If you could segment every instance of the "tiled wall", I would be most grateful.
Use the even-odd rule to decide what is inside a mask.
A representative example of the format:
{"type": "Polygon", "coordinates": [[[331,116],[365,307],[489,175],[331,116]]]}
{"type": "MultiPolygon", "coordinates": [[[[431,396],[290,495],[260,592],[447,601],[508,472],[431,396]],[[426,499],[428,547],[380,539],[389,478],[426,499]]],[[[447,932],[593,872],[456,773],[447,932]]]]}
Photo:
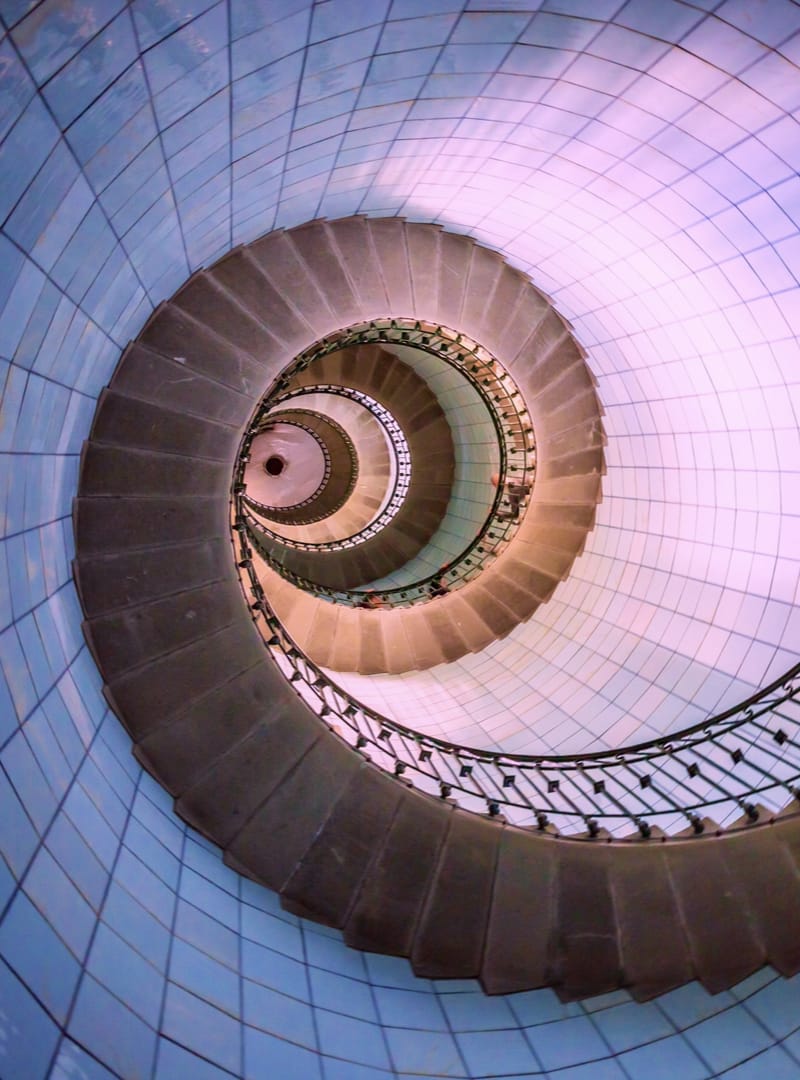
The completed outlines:
{"type": "Polygon", "coordinates": [[[800,464],[796,417],[800,188],[796,175],[800,7],[786,0],[708,4],[607,0],[374,0],[240,0],[236,3],[97,0],[0,0],[0,363],[2,367],[0,608],[0,1075],[6,1080],[245,1076],[332,1080],[421,1075],[587,1078],[794,1077],[800,1074],[797,984],[760,976],[734,994],[711,998],[692,986],[644,1007],[616,997],[563,1008],[550,991],[487,1001],[470,985],[433,985],[410,978],[406,964],[350,953],[332,936],[282,915],[269,895],[236,877],[171,815],[167,798],[135,765],[121,727],[105,708],[70,578],[70,506],[94,400],[149,311],[201,264],[275,226],[359,211],[441,221],[502,249],[553,296],[589,350],[607,412],[609,472],[600,526],[572,581],[530,629],[477,672],[495,696],[525,649],[530,711],[561,730],[630,737],[632,724],[667,724],[738,694],[791,661],[797,643],[795,474],[800,464]]]}

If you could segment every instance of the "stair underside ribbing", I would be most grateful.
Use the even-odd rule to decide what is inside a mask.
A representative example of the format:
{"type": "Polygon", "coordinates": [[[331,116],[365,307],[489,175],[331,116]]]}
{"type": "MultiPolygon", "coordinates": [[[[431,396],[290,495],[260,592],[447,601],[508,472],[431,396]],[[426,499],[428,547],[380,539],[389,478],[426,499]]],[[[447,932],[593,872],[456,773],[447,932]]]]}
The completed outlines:
{"type": "MultiPolygon", "coordinates": [[[[85,633],[104,676],[106,696],[134,739],[136,756],[175,797],[177,813],[224,849],[226,863],[279,891],[288,908],[340,928],[353,946],[409,957],[417,973],[431,977],[477,977],[491,994],[552,984],[567,999],[627,986],[642,1000],[697,977],[712,992],[731,986],[767,962],[786,975],[800,971],[800,818],[791,815],[717,836],[610,844],[557,838],[466,813],[379,771],[324,726],[283,678],[263,645],[240,593],[230,545],[229,479],[244,424],[275,374],[314,339],[365,316],[402,311],[463,328],[509,364],[526,394],[525,371],[537,363],[533,343],[509,340],[510,312],[537,308],[536,296],[498,257],[463,238],[397,220],[351,219],[270,235],[200,275],[156,312],[137,343],[128,349],[100,405],[82,463],[80,493],[75,505],[75,575],[86,617],[85,633]],[[444,272],[456,260],[466,269],[459,279],[444,272]]],[[[594,392],[581,383],[567,407],[554,411],[539,432],[543,469],[601,446],[601,430],[585,403],[594,392]]],[[[539,475],[542,514],[558,515],[558,528],[590,515],[597,473],[539,475]],[[554,496],[565,478],[571,495],[554,496]]],[[[540,573],[522,551],[509,557],[508,587],[533,588],[540,573]]],[[[499,579],[486,593],[501,603],[499,579]]]]}

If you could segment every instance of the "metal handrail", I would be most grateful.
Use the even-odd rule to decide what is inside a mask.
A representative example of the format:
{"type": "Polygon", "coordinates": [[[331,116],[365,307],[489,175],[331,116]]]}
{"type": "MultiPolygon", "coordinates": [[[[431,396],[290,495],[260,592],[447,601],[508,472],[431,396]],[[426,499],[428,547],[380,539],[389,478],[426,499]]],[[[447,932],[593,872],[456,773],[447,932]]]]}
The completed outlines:
{"type": "MultiPolygon", "coordinates": [[[[318,416],[313,410],[297,408],[285,413],[292,419],[272,419],[269,424],[279,423],[290,424],[304,430],[312,436],[321,448],[324,461],[323,477],[314,492],[306,498],[289,506],[273,506],[260,502],[247,494],[246,487],[242,494],[243,500],[261,519],[275,523],[275,519],[269,516],[276,511],[282,512],[299,510],[311,504],[318,499],[330,480],[332,465],[330,451],[327,445],[315,429],[299,420],[294,418],[298,415],[318,416]]],[[[301,522],[278,521],[282,525],[298,524],[307,525],[323,519],[340,508],[351,492],[358,474],[358,460],[354,445],[348,434],[340,424],[326,416],[325,423],[335,430],[345,446],[350,462],[350,473],[351,481],[339,505],[316,517],[310,518],[304,517],[301,522]]],[[[253,434],[253,439],[269,430],[269,425],[262,421],[258,428],[253,434]]],[[[239,485],[244,485],[244,469],[237,470],[239,485]]],[[[275,533],[276,538],[290,545],[292,540],[286,538],[280,533],[275,533]]],[[[242,459],[243,466],[247,463],[251,439],[247,445],[247,450],[242,459]]]]}
{"type": "MultiPolygon", "coordinates": [[[[477,577],[490,562],[500,554],[515,533],[528,502],[535,479],[536,453],[532,427],[519,391],[510,376],[487,350],[470,338],[442,326],[418,320],[396,318],[370,320],[329,336],[308,349],[283,373],[257,413],[254,424],[262,423],[276,405],[303,393],[346,392],[346,388],[324,384],[290,390],[292,379],[316,360],[344,348],[362,344],[400,344],[430,352],[461,372],[477,391],[487,409],[497,437],[500,456],[498,487],[489,510],[472,540],[444,567],[425,577],[405,585],[384,589],[337,590],[323,586],[288,569],[269,545],[270,540],[280,543],[282,538],[238,509],[237,519],[245,524],[260,555],[285,579],[324,600],[353,607],[373,606],[402,607],[426,602],[464,586],[477,577]],[[527,494],[517,502],[517,514],[500,513],[508,481],[516,484],[527,494]]],[[[340,550],[375,536],[387,523],[382,516],[352,539],[315,544],[294,540],[286,545],[310,551],[340,550]]],[[[362,394],[350,389],[350,395],[362,394]]]]}
{"type": "Polygon", "coordinates": [[[591,838],[626,837],[652,841],[663,834],[713,832],[735,821],[754,822],[761,813],[759,799],[772,804],[771,814],[789,799],[800,800],[800,663],[743,702],[679,732],[621,749],[566,755],[521,755],[463,746],[416,731],[362,704],[304,655],[273,612],[259,580],[253,557],[256,550],[234,483],[231,506],[243,590],[269,654],[300,697],[351,747],[403,782],[439,798],[456,799],[465,809],[494,816],[501,814],[516,824],[591,838]]]}
{"type": "Polygon", "coordinates": [[[270,607],[254,568],[248,531],[235,528],[251,611],[271,656],[302,698],[339,736],[386,771],[439,798],[457,798],[466,809],[494,816],[501,813],[515,823],[545,830],[552,824],[565,834],[584,833],[589,836],[632,834],[645,839],[682,830],[700,833],[708,828],[707,815],[715,814],[720,827],[738,817],[754,822],[759,816],[758,799],[770,798],[775,805],[800,796],[800,665],[738,705],[682,731],[623,749],[566,755],[523,755],[481,750],[420,733],[360,703],[302,653],[270,607]]]}
{"type": "Polygon", "coordinates": [[[304,550],[315,551],[332,551],[349,549],[367,541],[384,529],[401,509],[411,482],[411,456],[408,443],[399,425],[390,412],[374,398],[364,392],[336,384],[315,384],[309,387],[302,387],[283,394],[274,401],[272,407],[276,408],[290,400],[311,394],[334,394],[354,401],[368,410],[384,429],[395,460],[394,479],[389,497],[382,511],[362,528],[355,533],[337,540],[316,543],[293,540],[291,546],[304,550]]]}

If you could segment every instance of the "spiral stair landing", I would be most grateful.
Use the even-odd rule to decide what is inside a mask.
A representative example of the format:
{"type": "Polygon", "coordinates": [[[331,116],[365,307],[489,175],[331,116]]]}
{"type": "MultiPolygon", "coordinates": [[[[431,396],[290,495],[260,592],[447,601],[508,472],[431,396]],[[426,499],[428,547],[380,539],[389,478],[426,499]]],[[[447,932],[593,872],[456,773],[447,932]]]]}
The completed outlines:
{"type": "MultiPolygon", "coordinates": [[[[419,976],[478,979],[490,994],[551,985],[567,1000],[627,986],[636,999],[647,999],[696,978],[712,993],[730,987],[767,962],[785,976],[800,971],[800,818],[793,812],[743,821],[719,835],[709,822],[704,835],[608,842],[602,837],[568,838],[463,811],[447,798],[435,799],[384,772],[349,747],[310,710],[272,661],[244,603],[231,549],[229,485],[241,431],[271,379],[312,340],[383,306],[464,326],[501,356],[510,352],[520,380],[528,344],[502,348],[508,307],[536,302],[498,256],[433,228],[357,219],[274,234],[196,277],[175,299],[158,310],[139,341],[127,350],[99,408],[84,454],[74,516],[76,543],[75,575],[86,617],[85,633],[105,680],[105,694],[133,738],[136,756],[174,797],[177,813],[223,849],[226,863],[276,890],[287,908],[340,929],[354,947],[409,957],[419,976]],[[244,266],[254,291],[247,308],[231,296],[232,277],[244,266]],[[468,272],[452,294],[447,270],[451,248],[467,261],[468,272]],[[259,306],[270,313],[270,330],[250,312],[259,306]]],[[[590,390],[576,385],[574,407],[540,430],[568,471],[570,457],[595,451],[599,432],[580,410],[590,390]]],[[[589,481],[566,474],[578,492],[589,481]]]]}

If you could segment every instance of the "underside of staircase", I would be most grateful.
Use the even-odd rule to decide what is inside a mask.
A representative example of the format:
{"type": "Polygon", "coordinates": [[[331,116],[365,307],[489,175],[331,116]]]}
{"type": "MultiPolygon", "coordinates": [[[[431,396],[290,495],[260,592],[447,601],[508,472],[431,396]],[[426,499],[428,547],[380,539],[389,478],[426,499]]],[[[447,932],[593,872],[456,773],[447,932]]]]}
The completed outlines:
{"type": "Polygon", "coordinates": [[[429,630],[401,621],[417,611],[337,611],[335,648],[352,613],[376,636],[387,665],[405,640],[417,667],[440,661],[423,655],[427,642],[447,642],[455,625],[464,645],[515,626],[526,603],[545,601],[571,566],[570,539],[593,525],[602,469],[602,436],[594,388],[564,323],[521,275],[467,238],[395,219],[352,218],[270,235],[198,275],[156,312],[138,341],[130,346],[100,404],[82,459],[79,496],[75,504],[75,576],[85,614],[85,634],[103,675],[107,698],[133,737],[136,756],[172,794],[178,814],[222,848],[227,864],[278,891],[286,908],[340,929],[353,947],[408,957],[419,976],[478,979],[490,994],[551,985],[567,1000],[625,987],[644,1000],[696,978],[713,993],[733,985],[767,962],[787,976],[800,970],[800,818],[793,813],[704,835],[645,839],[567,838],[464,811],[382,771],[328,728],[286,681],[257,630],[237,574],[230,533],[232,472],[243,431],[264,392],[293,358],[322,336],[369,317],[397,313],[464,329],[509,367],[528,403],[540,448],[536,496],[512,545],[473,586],[420,607],[429,630]]]}

